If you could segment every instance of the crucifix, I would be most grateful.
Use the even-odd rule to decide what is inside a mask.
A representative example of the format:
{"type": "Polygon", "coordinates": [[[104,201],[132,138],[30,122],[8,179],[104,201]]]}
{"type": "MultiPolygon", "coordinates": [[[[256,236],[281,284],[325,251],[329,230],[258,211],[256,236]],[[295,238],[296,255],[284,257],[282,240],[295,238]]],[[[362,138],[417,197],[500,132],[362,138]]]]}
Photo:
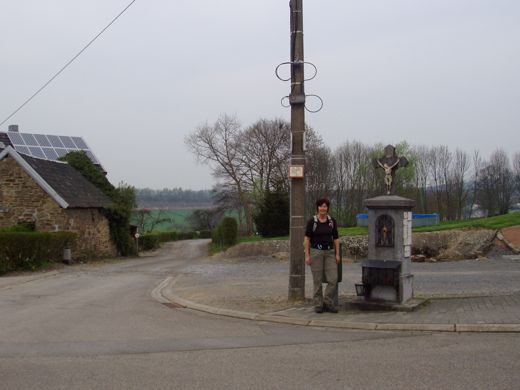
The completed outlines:
{"type": "Polygon", "coordinates": [[[405,167],[408,165],[408,160],[404,157],[398,157],[395,151],[395,147],[391,145],[385,146],[385,154],[383,157],[374,159],[374,168],[383,168],[385,172],[385,178],[384,178],[387,189],[387,196],[396,191],[395,190],[395,174],[398,168],[405,167]]]}

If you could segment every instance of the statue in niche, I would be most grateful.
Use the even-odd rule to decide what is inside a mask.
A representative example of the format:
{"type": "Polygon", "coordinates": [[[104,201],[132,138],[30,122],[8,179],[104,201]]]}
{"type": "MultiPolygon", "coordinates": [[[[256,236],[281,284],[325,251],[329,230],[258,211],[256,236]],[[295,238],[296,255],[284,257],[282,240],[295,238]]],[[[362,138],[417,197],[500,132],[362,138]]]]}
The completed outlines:
{"type": "Polygon", "coordinates": [[[377,218],[376,223],[376,247],[394,247],[394,222],[393,218],[388,215],[382,215],[377,218]]]}

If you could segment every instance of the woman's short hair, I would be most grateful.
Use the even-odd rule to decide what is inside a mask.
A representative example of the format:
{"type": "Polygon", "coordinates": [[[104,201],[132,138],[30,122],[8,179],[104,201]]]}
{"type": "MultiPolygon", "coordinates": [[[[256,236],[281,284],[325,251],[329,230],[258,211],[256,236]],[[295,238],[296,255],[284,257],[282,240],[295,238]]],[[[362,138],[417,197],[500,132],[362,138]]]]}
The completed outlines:
{"type": "Polygon", "coordinates": [[[316,201],[316,210],[318,210],[318,207],[324,204],[326,204],[328,210],[330,207],[330,200],[329,202],[328,198],[321,198],[316,201]]]}

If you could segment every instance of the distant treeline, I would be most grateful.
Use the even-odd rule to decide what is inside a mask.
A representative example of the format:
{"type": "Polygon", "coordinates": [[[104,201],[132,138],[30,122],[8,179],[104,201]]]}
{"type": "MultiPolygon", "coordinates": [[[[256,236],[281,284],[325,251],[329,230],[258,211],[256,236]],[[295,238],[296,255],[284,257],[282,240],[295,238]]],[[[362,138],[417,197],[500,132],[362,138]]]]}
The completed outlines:
{"type": "Polygon", "coordinates": [[[213,203],[212,194],[212,190],[200,190],[196,191],[187,189],[177,188],[170,189],[166,188],[159,190],[147,188],[140,189],[136,188],[135,190],[136,200],[139,208],[162,208],[166,209],[170,208],[187,207],[210,207],[213,203]]]}

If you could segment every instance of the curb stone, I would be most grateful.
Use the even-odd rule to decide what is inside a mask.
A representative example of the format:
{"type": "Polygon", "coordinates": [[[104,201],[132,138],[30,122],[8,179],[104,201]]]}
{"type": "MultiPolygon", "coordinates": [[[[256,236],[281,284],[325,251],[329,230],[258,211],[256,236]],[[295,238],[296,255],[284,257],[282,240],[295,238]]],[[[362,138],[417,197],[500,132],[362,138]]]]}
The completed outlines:
{"type": "Polygon", "coordinates": [[[359,330],[404,331],[445,332],[451,332],[464,333],[468,332],[495,333],[520,333],[520,324],[449,324],[423,323],[419,324],[407,323],[383,323],[361,322],[353,322],[333,320],[305,319],[269,314],[260,314],[213,307],[190,301],[175,295],[164,295],[163,292],[167,287],[171,290],[176,281],[169,277],[158,285],[153,291],[152,297],[162,304],[164,299],[173,304],[186,308],[212,314],[241,319],[279,323],[305,326],[326,327],[359,330]]]}
{"type": "Polygon", "coordinates": [[[501,332],[508,333],[506,332],[519,333],[520,331],[520,324],[455,324],[455,331],[458,332],[501,332]]]}

